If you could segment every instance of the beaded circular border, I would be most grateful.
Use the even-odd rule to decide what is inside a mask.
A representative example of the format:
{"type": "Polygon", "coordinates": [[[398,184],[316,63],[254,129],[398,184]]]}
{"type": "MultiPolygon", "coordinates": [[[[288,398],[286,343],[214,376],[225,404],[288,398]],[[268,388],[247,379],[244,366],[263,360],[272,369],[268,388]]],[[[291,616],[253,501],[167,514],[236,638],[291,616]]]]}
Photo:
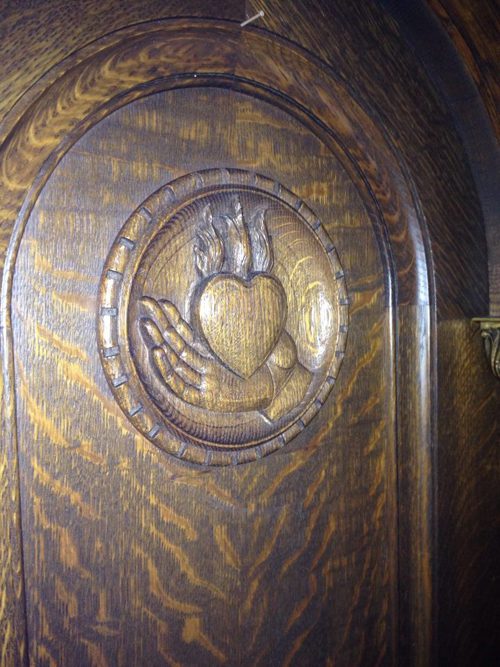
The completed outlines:
{"type": "Polygon", "coordinates": [[[99,353],[106,378],[113,394],[124,414],[139,432],[157,446],[180,459],[203,465],[234,465],[259,459],[281,448],[301,432],[322,407],[335,382],[345,351],[348,328],[348,311],[349,301],[344,274],[336,248],[318,218],[304,202],[276,181],[252,172],[230,168],[203,170],[183,176],[165,185],[150,196],[132,214],[120,231],[112,246],[105,263],[100,283],[97,328],[99,353]],[[299,415],[278,434],[258,442],[232,446],[197,440],[163,417],[144,387],[136,372],[129,348],[126,333],[121,336],[120,331],[126,332],[128,301],[122,297],[129,291],[140,256],[158,230],[158,223],[162,223],[190,201],[228,186],[251,188],[272,196],[291,207],[310,229],[323,246],[332,265],[338,294],[338,323],[335,350],[324,382],[299,415]]]}

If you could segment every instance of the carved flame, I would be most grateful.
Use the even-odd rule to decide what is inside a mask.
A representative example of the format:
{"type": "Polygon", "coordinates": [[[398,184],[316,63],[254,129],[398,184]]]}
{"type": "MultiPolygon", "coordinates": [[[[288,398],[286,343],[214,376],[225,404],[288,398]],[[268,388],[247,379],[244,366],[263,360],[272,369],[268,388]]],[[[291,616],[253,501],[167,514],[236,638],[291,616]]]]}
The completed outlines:
{"type": "Polygon", "coordinates": [[[270,272],[273,266],[274,260],[273,252],[270,237],[268,233],[265,221],[265,217],[267,210],[266,208],[258,208],[253,213],[250,219],[249,229],[253,256],[253,268],[254,272],[270,272]]]}
{"type": "Polygon", "coordinates": [[[203,209],[203,216],[205,224],[204,229],[200,230],[197,235],[198,245],[194,245],[194,250],[196,266],[200,274],[204,277],[221,271],[224,261],[224,245],[220,236],[213,223],[213,216],[209,204],[203,209]]]}
{"type": "Polygon", "coordinates": [[[206,206],[203,212],[204,228],[197,233],[197,243],[194,248],[196,266],[201,276],[206,277],[221,271],[238,275],[246,279],[253,273],[270,272],[274,261],[271,240],[266,226],[265,217],[267,211],[266,207],[260,207],[253,211],[250,216],[248,225],[243,215],[242,207],[238,197],[234,197],[231,202],[232,212],[220,214],[215,221],[210,205],[206,206]]]}

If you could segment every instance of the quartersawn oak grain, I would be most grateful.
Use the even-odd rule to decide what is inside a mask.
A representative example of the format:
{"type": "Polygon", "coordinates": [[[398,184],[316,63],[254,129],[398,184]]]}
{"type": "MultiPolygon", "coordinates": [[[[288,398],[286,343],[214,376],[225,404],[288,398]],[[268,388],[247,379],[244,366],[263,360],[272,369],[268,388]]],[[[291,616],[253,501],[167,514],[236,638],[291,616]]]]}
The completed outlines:
{"type": "MultiPolygon", "coordinates": [[[[327,151],[334,151],[339,158],[362,194],[364,202],[375,225],[375,232],[380,244],[385,270],[383,303],[389,305],[395,296],[390,291],[392,283],[392,268],[383,241],[384,237],[392,238],[392,257],[396,260],[394,270],[399,279],[397,295],[400,303],[421,303],[424,310],[428,308],[427,277],[424,242],[417,221],[418,215],[413,206],[411,191],[408,187],[393,152],[366,113],[358,106],[342,83],[336,82],[310,58],[283,43],[277,43],[255,31],[235,32],[227,23],[211,31],[212,26],[199,23],[183,32],[178,31],[183,22],[142,26],[134,38],[129,30],[122,44],[114,37],[106,47],[89,56],[93,66],[83,61],[76,63],[74,68],[48,88],[45,99],[31,106],[19,125],[14,139],[5,145],[4,154],[5,172],[12,183],[17,180],[18,185],[9,189],[10,207],[25,194],[23,185],[37,167],[34,162],[25,163],[23,168],[14,158],[18,150],[25,151],[33,144],[38,160],[46,165],[42,178],[48,178],[60,154],[52,152],[64,136],[67,147],[78,138],[78,133],[118,106],[148,92],[180,84],[179,78],[159,80],[158,75],[163,70],[165,74],[183,71],[187,54],[194,58],[199,70],[197,77],[186,78],[186,85],[216,84],[240,90],[248,95],[255,95],[255,86],[251,82],[256,75],[260,81],[259,93],[278,106],[283,106],[305,125],[309,132],[313,129],[320,135],[327,151]],[[74,126],[67,113],[61,113],[58,102],[61,91],[76,85],[74,90],[81,103],[77,105],[78,114],[89,114],[96,107],[100,110],[84,124],[82,117],[76,133],[66,135],[74,126]],[[318,123],[302,112],[300,106],[295,106],[276,96],[270,86],[276,87],[279,81],[286,96],[292,95],[303,106],[308,105],[312,113],[317,114],[324,124],[330,125],[334,133],[326,133],[318,123]],[[99,96],[105,101],[110,94],[115,96],[121,89],[121,94],[111,106],[102,106],[99,96]],[[290,59],[298,58],[294,71],[294,78],[290,79],[286,69],[290,59]],[[370,180],[369,189],[359,175],[358,168],[354,168],[353,160],[359,163],[359,167],[370,180]],[[45,144],[30,129],[33,122],[46,138],[45,144]],[[145,75],[147,80],[153,76],[152,87],[136,87],[145,75]],[[125,64],[129,60],[143,67],[142,72],[135,69],[129,72],[125,64]],[[221,71],[219,78],[205,78],[202,72],[221,71]],[[337,97],[329,106],[322,101],[334,92],[337,97]],[[119,60],[113,57],[116,47],[123,52],[119,60]],[[49,116],[53,122],[38,124],[38,120],[49,116]],[[129,97],[123,97],[124,90],[132,84],[129,97]],[[170,49],[166,50],[164,44],[165,37],[169,40],[170,49]],[[51,112],[48,106],[49,100],[56,104],[51,112]],[[380,219],[381,207],[384,212],[384,225],[380,219]],[[229,56],[237,50],[238,59],[229,56]],[[151,70],[152,62],[156,63],[156,69],[151,70]],[[348,154],[342,147],[349,145],[348,154]],[[221,41],[223,34],[228,39],[221,41]],[[84,92],[88,85],[88,95],[84,92]]],[[[395,607],[396,565],[394,560],[388,569],[389,579],[378,587],[374,602],[385,596],[389,616],[372,636],[374,641],[366,646],[366,659],[359,656],[356,660],[366,660],[374,651],[379,655],[395,655],[396,635],[394,631],[396,611],[395,607]]],[[[420,606],[415,618],[422,620],[422,612],[430,619],[430,572],[422,559],[416,559],[416,564],[423,569],[413,596],[420,606]]],[[[415,457],[419,462],[413,484],[412,497],[419,496],[425,505],[428,501],[427,496],[421,494],[422,483],[429,484],[421,479],[419,470],[424,471],[428,465],[427,451],[414,446],[415,457]]],[[[395,490],[394,449],[391,437],[385,441],[384,488],[395,490]]],[[[357,626],[355,622],[349,633],[346,644],[337,642],[328,650],[324,643],[317,644],[317,652],[333,650],[338,657],[349,662],[357,626]]],[[[392,526],[384,541],[393,555],[396,542],[396,497],[390,493],[380,507],[391,508],[392,526]]],[[[391,317],[384,324],[378,323],[374,330],[378,332],[372,344],[377,351],[381,335],[386,347],[385,359],[390,359],[392,352],[391,317]]],[[[415,531],[409,551],[421,552],[420,543],[428,544],[428,524],[419,520],[419,529],[415,531]]],[[[293,655],[300,651],[307,651],[307,641],[314,641],[312,631],[321,632],[321,624],[316,623],[292,643],[295,647],[293,655]]],[[[25,208],[24,221],[40,190],[41,182],[36,184],[28,195],[28,204],[25,208]]],[[[64,445],[68,441],[62,430],[48,425],[50,437],[64,445]]],[[[388,423],[395,425],[395,407],[389,399],[383,413],[392,415],[388,423]]],[[[395,386],[389,373],[384,381],[390,396],[395,386]]],[[[209,151],[204,157],[210,167],[217,153],[209,151]]],[[[216,635],[226,626],[219,621],[211,626],[216,635]]],[[[124,220],[140,201],[136,200],[120,218],[124,220]]],[[[138,184],[151,191],[152,182],[139,179],[138,184]]],[[[17,369],[18,377],[29,380],[21,364],[17,369]]],[[[427,633],[423,631],[422,650],[428,651],[427,633]]],[[[125,171],[128,187],[138,180],[125,171]]],[[[361,356],[361,368],[371,361],[371,355],[361,356]]],[[[40,628],[41,619],[30,616],[29,622],[40,628]]],[[[8,286],[13,277],[10,266],[4,284],[8,286]]],[[[270,153],[262,148],[257,165],[270,153]]],[[[89,266],[86,271],[98,274],[102,268],[89,266]]],[[[422,385],[416,391],[428,395],[428,386],[422,385]]],[[[39,609],[39,597],[28,608],[39,609]]],[[[216,131],[205,135],[201,132],[195,137],[217,136],[216,131]]],[[[70,278],[73,272],[63,272],[57,276],[70,278]]],[[[45,423],[44,419],[35,427],[35,435],[45,423]]],[[[416,517],[425,516],[426,509],[422,507],[416,517]]],[[[427,399],[417,405],[419,410],[425,408],[427,399]]],[[[179,644],[179,650],[191,643],[187,640],[179,644]]],[[[121,200],[115,196],[110,199],[114,206],[121,200]]],[[[43,467],[38,466],[37,475],[43,477],[43,467]]],[[[45,521],[41,514],[36,519],[37,524],[45,521]]],[[[365,335],[373,329],[370,325],[364,328],[365,335]]],[[[99,199],[105,202],[109,199],[103,193],[99,199]]],[[[287,655],[285,645],[277,649],[287,655]]],[[[321,189],[315,194],[320,196],[318,204],[322,202],[321,189]]],[[[49,485],[53,475],[49,475],[45,486],[49,485]]],[[[298,154],[297,164],[301,164],[302,155],[298,154]]],[[[375,428],[376,442],[381,436],[375,428]]],[[[87,224],[96,224],[90,216],[87,224]]],[[[234,642],[228,650],[235,651],[234,642]]],[[[355,466],[349,464],[348,469],[354,470],[355,466]]],[[[40,396],[35,405],[44,400],[40,396]]],[[[424,318],[424,329],[429,326],[424,318]]],[[[373,439],[366,433],[369,443],[373,439]]],[[[332,221],[329,212],[325,217],[332,221]]],[[[328,429],[321,438],[327,437],[328,429]]],[[[203,629],[202,637],[208,636],[203,629]]],[[[83,268],[77,273],[85,274],[83,268]]],[[[126,561],[135,562],[127,556],[126,561]]],[[[273,615],[266,607],[266,613],[273,615]]],[[[387,372],[392,367],[389,362],[387,372]]],[[[424,431],[429,427],[424,423],[424,431]]],[[[109,242],[102,247],[109,247],[109,242]]]]}
{"type": "MultiPolygon", "coordinates": [[[[460,341],[464,331],[464,318],[486,311],[485,245],[479,210],[465,159],[449,118],[414,56],[405,45],[398,28],[385,9],[374,3],[359,6],[339,1],[334,3],[265,3],[267,27],[292,38],[327,61],[350,83],[352,89],[393,139],[401,159],[406,162],[427,221],[429,241],[436,263],[430,272],[439,308],[438,346],[431,346],[431,364],[441,357],[443,361],[432,380],[440,405],[450,405],[450,396],[464,392],[472,401],[488,371],[474,366],[472,375],[465,372],[460,341]],[[445,335],[453,318],[459,318],[453,336],[445,335]]],[[[488,399],[480,401],[481,419],[470,419],[470,403],[457,421],[462,405],[460,398],[453,399],[453,417],[448,410],[439,414],[441,461],[454,460],[456,444],[468,464],[450,475],[448,465],[441,465],[439,473],[442,492],[437,511],[444,512],[440,527],[443,583],[440,587],[442,646],[464,664],[474,656],[476,665],[487,645],[480,632],[462,631],[469,618],[479,618],[478,610],[487,617],[483,602],[491,599],[491,571],[477,580],[480,569],[466,565],[473,551],[477,562],[486,563],[493,550],[482,527],[487,517],[473,502],[480,469],[490,482],[479,487],[486,506],[493,501],[492,472],[485,468],[497,439],[498,425],[494,420],[499,388],[488,386],[488,399]],[[476,456],[476,443],[487,443],[482,451],[490,454],[476,456]],[[470,521],[459,520],[465,506],[470,521]],[[457,605],[442,605],[443,600],[459,600],[457,605]]],[[[66,39],[66,16],[55,11],[45,23],[36,18],[38,36],[44,30],[53,46],[46,51],[54,64],[66,53],[115,27],[139,18],[149,19],[158,11],[166,14],[171,8],[142,2],[141,9],[128,3],[99,3],[94,10],[107,13],[108,21],[94,21],[90,12],[76,18],[66,39]]],[[[408,553],[418,555],[420,544],[432,551],[427,522],[432,519],[432,498],[425,498],[420,507],[411,503],[419,494],[419,476],[408,484],[404,479],[416,472],[432,482],[432,472],[422,458],[417,442],[413,439],[414,459],[403,445],[399,452],[402,469],[401,499],[406,498],[418,521],[418,528],[404,517],[400,527],[400,560],[406,564],[408,553]],[[422,524],[425,532],[418,536],[422,524]]],[[[428,606],[423,624],[418,602],[432,599],[432,572],[425,571],[430,559],[426,558],[422,564],[415,560],[422,593],[410,606],[414,612],[406,614],[407,582],[400,578],[402,656],[412,654],[412,632],[420,633],[417,655],[424,664],[431,639],[428,606]]],[[[20,97],[24,86],[42,74],[45,65],[35,48],[41,40],[31,40],[21,20],[8,31],[24,43],[10,61],[13,73],[21,56],[29,78],[15,75],[9,79],[11,101],[20,97]]],[[[221,656],[196,617],[185,624],[181,633],[188,644],[199,643],[221,656]]],[[[7,450],[10,470],[5,494],[14,500],[12,514],[3,514],[16,535],[15,506],[15,451],[7,450]]],[[[15,603],[19,593],[18,553],[14,544],[14,568],[1,568],[11,578],[14,594],[6,598],[13,615],[20,612],[15,603]]],[[[12,631],[2,650],[13,651],[22,643],[22,624],[6,611],[3,615],[12,631]]],[[[65,355],[79,354],[62,336],[54,337],[49,328],[40,327],[38,334],[65,355]]],[[[214,531],[214,539],[223,547],[228,563],[239,563],[226,528],[222,525],[214,531]]],[[[188,538],[195,539],[194,531],[182,516],[161,505],[161,513],[188,538]]],[[[4,128],[11,128],[56,72],[25,96],[25,103],[4,124],[4,128]]],[[[416,363],[421,368],[417,344],[407,354],[409,362],[400,376],[400,391],[406,388],[416,363]]],[[[58,583],[58,596],[71,618],[78,600],[63,582],[58,583]]],[[[152,561],[147,561],[153,588],[166,605],[170,604],[152,561]]],[[[167,646],[170,629],[163,621],[155,621],[159,646],[167,646]]],[[[407,413],[420,400],[418,393],[402,404],[401,417],[404,424],[407,413]]],[[[308,491],[307,501],[323,483],[318,478],[308,491]]],[[[239,18],[240,6],[232,3],[233,18],[239,18]]],[[[247,14],[263,4],[247,3],[247,14]]],[[[100,621],[108,617],[102,604],[98,616],[100,621]]],[[[471,356],[471,364],[480,364],[481,356],[471,356]]],[[[54,496],[60,498],[65,488],[58,486],[54,496]]],[[[101,659],[89,643],[94,662],[101,659]]],[[[28,11],[19,3],[19,17],[28,11]]],[[[192,12],[208,10],[193,5],[192,12]]],[[[117,631],[103,625],[101,632],[117,631]]],[[[412,331],[411,316],[406,331],[412,331]]],[[[63,531],[58,533],[58,539],[65,539],[63,531]]],[[[405,427],[411,431],[411,418],[405,427]]]]}
{"type": "Polygon", "coordinates": [[[390,328],[385,307],[385,284],[376,237],[358,194],[333,155],[301,125],[267,103],[229,91],[208,88],[166,92],[131,104],[99,123],[74,146],[53,173],[33,211],[18,256],[19,275],[32,276],[29,290],[14,279],[15,338],[26,352],[17,367],[21,389],[20,419],[26,429],[19,439],[23,487],[33,492],[23,505],[28,540],[26,566],[33,585],[28,592],[28,620],[36,638],[31,652],[35,661],[50,653],[56,662],[88,662],[95,651],[107,663],[136,651],[136,661],[221,664],[322,663],[331,655],[344,665],[391,657],[394,634],[395,513],[393,452],[394,424],[390,419],[392,385],[383,361],[390,352],[382,335],[390,328]],[[280,177],[315,208],[345,259],[354,331],[350,340],[360,357],[345,357],[336,389],[309,428],[278,452],[252,464],[208,471],[176,463],[134,432],[109,393],[96,351],[95,324],[97,289],[107,251],[128,215],[150,190],[204,161],[214,166],[237,163],[240,148],[222,129],[231,126],[248,141],[246,167],[280,177]],[[69,421],[45,397],[48,386],[61,401],[68,393],[75,408],[69,421]],[[41,300],[36,287],[43,273],[49,299],[41,300]],[[78,189],[61,188],[71,174],[78,174],[78,189]],[[284,136],[281,152],[264,150],[284,136]],[[36,384],[25,368],[38,367],[36,384]],[[381,400],[378,387],[385,385],[388,398],[381,400]],[[34,453],[28,444],[35,439],[40,445],[34,453]],[[211,117],[197,109],[213,109],[211,117]]]}

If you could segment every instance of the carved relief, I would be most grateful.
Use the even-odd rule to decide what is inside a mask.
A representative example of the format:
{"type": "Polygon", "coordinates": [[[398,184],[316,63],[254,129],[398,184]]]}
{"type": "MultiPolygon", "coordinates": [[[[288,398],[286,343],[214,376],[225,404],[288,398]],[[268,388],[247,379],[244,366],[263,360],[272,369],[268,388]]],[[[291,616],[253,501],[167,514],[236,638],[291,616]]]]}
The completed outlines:
{"type": "Polygon", "coordinates": [[[237,463],[258,458],[282,446],[303,429],[320,408],[332,386],[343,355],[347,330],[347,298],[342,270],[334,247],[314,214],[299,200],[277,183],[251,173],[234,170],[209,170],[178,179],[151,196],[125,224],[109,255],[103,278],[99,330],[102,362],[115,397],[136,427],[161,447],[181,457],[205,464],[237,463]]]}
{"type": "Polygon", "coordinates": [[[144,297],[142,303],[141,329],[145,343],[149,347],[151,365],[167,388],[183,400],[193,405],[221,412],[242,412],[258,410],[273,422],[301,401],[307,390],[312,374],[298,362],[295,343],[285,328],[287,313],[287,297],[281,284],[272,274],[273,250],[265,222],[266,208],[258,208],[250,213],[248,225],[244,218],[240,201],[236,194],[230,202],[230,209],[215,219],[209,203],[203,211],[204,224],[198,233],[194,247],[194,260],[201,279],[194,288],[191,303],[191,319],[194,329],[182,318],[174,304],[168,301],[144,297]],[[199,334],[197,346],[195,331],[199,334]]]}

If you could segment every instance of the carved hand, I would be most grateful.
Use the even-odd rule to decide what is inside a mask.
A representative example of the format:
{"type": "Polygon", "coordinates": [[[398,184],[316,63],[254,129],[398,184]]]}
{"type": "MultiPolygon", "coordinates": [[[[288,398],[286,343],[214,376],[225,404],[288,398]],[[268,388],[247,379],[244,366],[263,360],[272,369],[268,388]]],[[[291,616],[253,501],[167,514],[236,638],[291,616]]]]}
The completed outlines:
{"type": "Polygon", "coordinates": [[[141,318],[139,324],[143,338],[149,348],[149,358],[155,372],[170,391],[183,400],[195,406],[221,412],[237,412],[253,410],[263,410],[271,404],[275,391],[272,375],[267,365],[263,365],[249,379],[243,379],[223,366],[220,362],[201,349],[195,341],[194,332],[171,302],[164,300],[157,301],[149,297],[142,297],[141,302],[141,318]]]}

